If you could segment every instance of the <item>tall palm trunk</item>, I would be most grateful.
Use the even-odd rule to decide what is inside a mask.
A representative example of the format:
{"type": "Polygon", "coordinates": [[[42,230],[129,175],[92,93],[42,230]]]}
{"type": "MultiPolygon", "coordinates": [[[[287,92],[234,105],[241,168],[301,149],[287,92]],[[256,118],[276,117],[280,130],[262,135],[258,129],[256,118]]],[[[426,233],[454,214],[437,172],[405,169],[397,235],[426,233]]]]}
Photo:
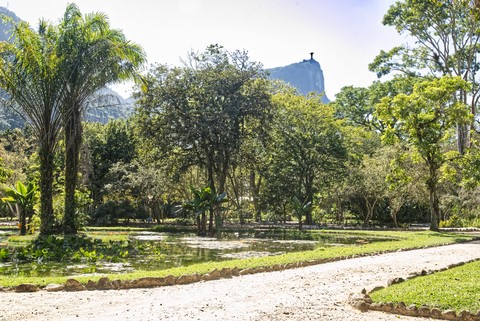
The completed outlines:
{"type": "Polygon", "coordinates": [[[77,184],[78,178],[77,178],[79,166],[79,157],[82,133],[81,116],[81,109],[74,106],[71,111],[72,115],[65,121],[65,140],[66,144],[65,151],[65,202],[64,225],[64,234],[77,234],[76,213],[75,191],[77,184]]]}
{"type": "Polygon", "coordinates": [[[53,174],[54,162],[53,147],[47,142],[41,142],[40,145],[39,155],[40,161],[40,180],[39,184],[41,205],[40,217],[41,221],[40,231],[40,235],[52,235],[54,226],[53,201],[53,174]]]}

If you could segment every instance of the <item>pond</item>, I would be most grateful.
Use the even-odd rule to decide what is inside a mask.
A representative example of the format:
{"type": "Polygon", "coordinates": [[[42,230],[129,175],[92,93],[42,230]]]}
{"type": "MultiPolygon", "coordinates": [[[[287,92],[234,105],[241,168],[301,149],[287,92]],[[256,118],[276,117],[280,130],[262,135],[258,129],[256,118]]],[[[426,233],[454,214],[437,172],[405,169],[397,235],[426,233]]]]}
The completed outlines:
{"type": "MultiPolygon", "coordinates": [[[[106,262],[101,260],[85,261],[81,263],[63,262],[44,262],[22,263],[14,262],[0,263],[0,274],[16,276],[71,276],[94,275],[109,273],[124,273],[139,270],[157,270],[189,265],[209,261],[217,261],[276,255],[293,252],[312,250],[318,247],[335,246],[341,246],[345,244],[359,244],[376,241],[384,241],[389,239],[368,238],[364,235],[357,235],[322,233],[301,233],[297,231],[275,230],[260,230],[249,232],[236,232],[222,233],[221,238],[199,237],[192,233],[178,232],[172,233],[140,232],[130,233],[128,242],[136,249],[140,249],[139,254],[131,253],[128,257],[117,262],[106,262]]],[[[6,234],[1,234],[0,239],[5,239],[6,234]]],[[[107,234],[115,234],[114,231],[107,234]]]]}

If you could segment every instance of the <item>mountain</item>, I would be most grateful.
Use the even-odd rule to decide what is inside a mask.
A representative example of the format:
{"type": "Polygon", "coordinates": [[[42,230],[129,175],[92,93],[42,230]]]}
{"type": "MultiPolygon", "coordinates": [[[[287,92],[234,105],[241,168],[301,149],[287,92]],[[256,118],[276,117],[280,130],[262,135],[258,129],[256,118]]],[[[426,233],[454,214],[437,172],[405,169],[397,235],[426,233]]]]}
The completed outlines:
{"type": "MultiPolygon", "coordinates": [[[[10,29],[11,31],[11,25],[10,23],[6,23],[4,22],[0,19],[0,41],[5,41],[9,39],[11,34],[10,29]]],[[[0,7],[0,18],[5,16],[10,18],[15,22],[19,22],[20,20],[15,14],[6,8],[2,7],[0,7]]]]}
{"type": "Polygon", "coordinates": [[[134,103],[133,99],[125,99],[108,87],[105,87],[101,89],[90,98],[87,104],[85,119],[87,121],[105,123],[112,119],[127,118],[131,115],[134,109],[134,103]]]}
{"type": "Polygon", "coordinates": [[[270,78],[282,80],[297,88],[301,94],[306,95],[311,92],[314,92],[319,94],[323,94],[321,102],[326,103],[330,102],[325,93],[324,75],[320,65],[317,61],[313,59],[313,53],[311,53],[311,58],[303,60],[303,61],[282,67],[273,68],[266,70],[270,73],[270,78]]]}

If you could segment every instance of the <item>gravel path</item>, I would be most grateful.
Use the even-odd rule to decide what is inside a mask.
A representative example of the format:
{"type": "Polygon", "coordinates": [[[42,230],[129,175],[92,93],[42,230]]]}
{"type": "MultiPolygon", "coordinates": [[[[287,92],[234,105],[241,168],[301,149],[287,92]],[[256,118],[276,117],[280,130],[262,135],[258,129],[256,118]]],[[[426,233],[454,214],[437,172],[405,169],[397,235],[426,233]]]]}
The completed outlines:
{"type": "Polygon", "coordinates": [[[379,312],[362,313],[351,308],[346,302],[349,294],[360,292],[363,288],[370,289],[377,285],[386,285],[388,279],[426,270],[443,268],[453,263],[463,262],[480,257],[480,242],[452,245],[434,248],[386,254],[378,256],[358,258],[278,272],[263,273],[226,279],[179,286],[145,289],[48,293],[44,291],[24,294],[6,292],[0,294],[0,321],[21,320],[140,320],[144,321],[163,320],[249,320],[256,321],[277,320],[354,320],[359,321],[382,320],[419,320],[415,318],[391,315],[379,312]]]}

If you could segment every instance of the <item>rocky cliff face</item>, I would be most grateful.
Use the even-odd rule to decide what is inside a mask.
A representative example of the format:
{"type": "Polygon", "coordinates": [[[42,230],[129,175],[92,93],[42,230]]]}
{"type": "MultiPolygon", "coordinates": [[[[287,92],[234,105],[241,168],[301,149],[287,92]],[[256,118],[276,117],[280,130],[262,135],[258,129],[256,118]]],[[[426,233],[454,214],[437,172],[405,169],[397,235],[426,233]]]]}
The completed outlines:
{"type": "Polygon", "coordinates": [[[2,19],[3,15],[4,16],[11,18],[14,22],[19,22],[20,20],[14,13],[3,7],[0,7],[0,41],[4,41],[8,40],[11,34],[10,31],[11,27],[12,27],[10,23],[5,23],[2,19]]]}
{"type": "Polygon", "coordinates": [[[319,63],[313,59],[313,53],[311,54],[312,58],[301,62],[282,67],[273,68],[268,70],[271,78],[282,80],[297,88],[301,94],[305,95],[311,92],[314,92],[319,94],[323,94],[321,102],[326,103],[330,102],[325,93],[325,88],[323,72],[319,63]]]}

